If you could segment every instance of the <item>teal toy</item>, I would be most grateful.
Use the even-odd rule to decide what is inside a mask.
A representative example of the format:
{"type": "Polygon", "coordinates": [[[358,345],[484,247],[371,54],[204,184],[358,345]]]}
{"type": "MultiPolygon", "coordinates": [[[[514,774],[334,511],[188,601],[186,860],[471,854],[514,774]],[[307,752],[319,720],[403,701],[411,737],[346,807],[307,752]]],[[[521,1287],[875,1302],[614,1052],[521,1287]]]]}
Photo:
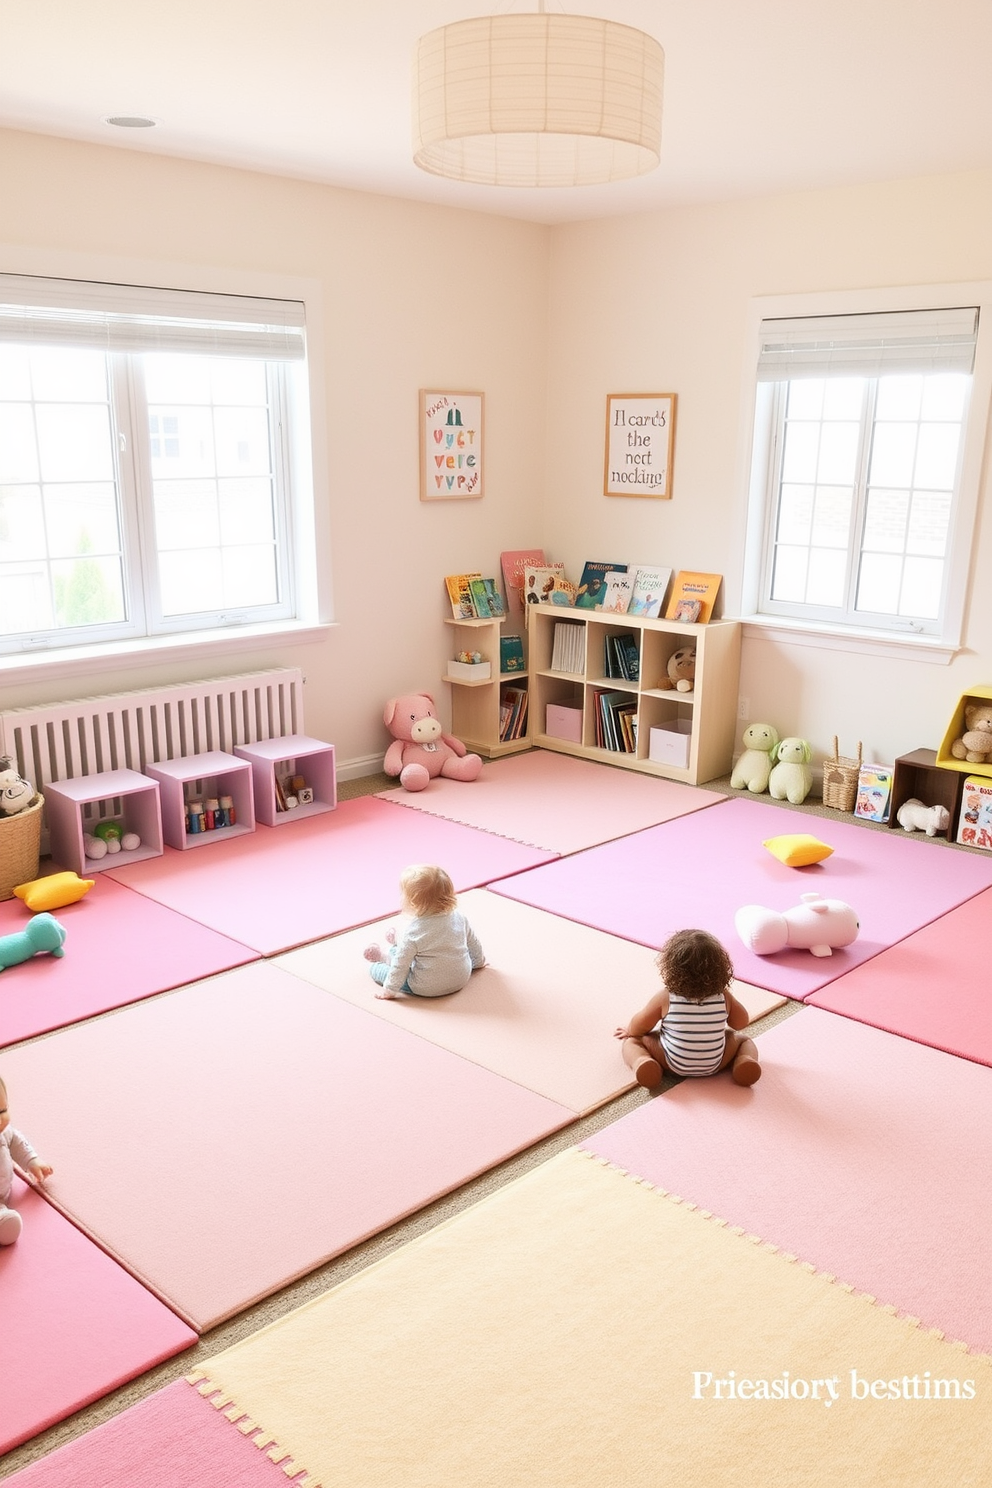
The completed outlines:
{"type": "Polygon", "coordinates": [[[56,957],[64,957],[64,943],[67,933],[65,927],[49,913],[36,914],[23,930],[0,937],[0,971],[29,960],[36,954],[49,953],[56,957]]]}

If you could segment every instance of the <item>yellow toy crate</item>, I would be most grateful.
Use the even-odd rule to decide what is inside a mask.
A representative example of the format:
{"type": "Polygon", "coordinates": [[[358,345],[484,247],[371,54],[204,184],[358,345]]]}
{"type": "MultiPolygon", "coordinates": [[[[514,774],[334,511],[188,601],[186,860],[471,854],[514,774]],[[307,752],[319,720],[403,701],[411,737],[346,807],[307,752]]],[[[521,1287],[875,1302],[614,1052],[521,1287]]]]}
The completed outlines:
{"type": "Polygon", "coordinates": [[[936,757],[936,765],[974,775],[983,775],[992,776],[992,761],[982,762],[971,762],[953,757],[950,746],[965,732],[965,705],[973,703],[987,703],[992,705],[992,686],[976,686],[961,695],[936,757]]]}

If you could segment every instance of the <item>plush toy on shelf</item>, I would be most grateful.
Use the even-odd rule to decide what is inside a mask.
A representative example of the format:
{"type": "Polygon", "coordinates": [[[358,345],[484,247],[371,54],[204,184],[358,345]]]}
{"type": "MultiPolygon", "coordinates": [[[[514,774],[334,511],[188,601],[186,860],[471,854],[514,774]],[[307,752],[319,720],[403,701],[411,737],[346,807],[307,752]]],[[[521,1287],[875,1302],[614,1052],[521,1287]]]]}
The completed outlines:
{"type": "Polygon", "coordinates": [[[812,775],[809,765],[812,755],[811,745],[801,738],[790,737],[781,741],[774,752],[775,762],[769,776],[768,791],[775,800],[787,800],[792,804],[802,804],[812,787],[812,775]]]}
{"type": "Polygon", "coordinates": [[[35,799],[36,793],[33,786],[18,773],[11,756],[0,756],[0,815],[9,816],[17,814],[28,808],[35,799]]]}
{"type": "Polygon", "coordinates": [[[947,808],[939,804],[927,807],[920,799],[912,798],[901,804],[896,814],[897,823],[907,832],[922,831],[929,837],[934,837],[940,832],[946,832],[950,819],[950,814],[947,808]]]}
{"type": "Polygon", "coordinates": [[[815,892],[802,894],[800,905],[782,912],[755,905],[743,906],[735,914],[735,927],[743,943],[754,953],[760,955],[774,954],[788,948],[809,950],[812,955],[819,957],[830,956],[835,948],[846,947],[858,937],[859,922],[855,911],[843,901],[826,898],[815,892]]]}
{"type": "Polygon", "coordinates": [[[751,793],[763,793],[767,791],[775,751],[781,741],[774,726],[764,723],[754,723],[746,728],[742,737],[744,751],[734,766],[730,783],[733,789],[747,788],[751,793]]]}
{"type": "Polygon", "coordinates": [[[961,737],[951,743],[951,753],[954,758],[972,763],[986,763],[992,760],[992,704],[987,703],[965,704],[965,731],[961,737]]]}
{"type": "Polygon", "coordinates": [[[474,781],[481,771],[483,762],[480,756],[468,752],[464,742],[444,732],[436,715],[434,699],[426,692],[397,697],[386,704],[382,717],[394,740],[387,749],[383,767],[386,774],[398,777],[404,789],[414,792],[423,790],[433,778],[440,776],[463,781],[474,781]]]}
{"type": "Polygon", "coordinates": [[[680,692],[691,692],[694,686],[696,659],[696,649],[694,645],[687,645],[679,648],[668,658],[666,675],[659,680],[658,685],[659,690],[676,690],[680,692]]]}

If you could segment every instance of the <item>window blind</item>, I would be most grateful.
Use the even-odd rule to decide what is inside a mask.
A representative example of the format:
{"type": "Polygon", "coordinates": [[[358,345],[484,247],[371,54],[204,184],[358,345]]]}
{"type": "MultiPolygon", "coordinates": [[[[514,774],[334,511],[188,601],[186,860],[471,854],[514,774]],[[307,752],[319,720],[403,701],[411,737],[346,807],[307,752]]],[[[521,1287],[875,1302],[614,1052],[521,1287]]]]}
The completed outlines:
{"type": "Polygon", "coordinates": [[[888,373],[972,372],[978,324],[978,310],[974,306],[947,309],[763,320],[761,324],[758,381],[771,382],[798,378],[851,376],[875,377],[888,373]]]}
{"type": "Polygon", "coordinates": [[[0,342],[71,347],[123,353],[172,352],[223,355],[285,361],[302,361],[305,356],[305,323],[303,302],[186,291],[165,290],[141,286],[0,275],[0,342]]]}

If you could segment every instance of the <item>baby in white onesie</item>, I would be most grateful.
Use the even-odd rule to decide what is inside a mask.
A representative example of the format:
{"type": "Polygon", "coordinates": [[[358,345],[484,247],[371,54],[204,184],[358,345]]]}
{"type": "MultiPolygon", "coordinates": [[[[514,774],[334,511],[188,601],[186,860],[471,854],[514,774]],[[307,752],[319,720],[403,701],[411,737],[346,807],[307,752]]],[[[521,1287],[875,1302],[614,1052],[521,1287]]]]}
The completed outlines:
{"type": "Polygon", "coordinates": [[[477,937],[459,908],[451,879],[443,869],[432,865],[412,865],[403,871],[400,880],[402,919],[398,932],[387,934],[388,952],[375,943],[364,951],[372,977],[381,988],[376,997],[390,999],[404,993],[421,997],[441,997],[463,990],[473,971],[485,965],[485,956],[477,937]]]}

